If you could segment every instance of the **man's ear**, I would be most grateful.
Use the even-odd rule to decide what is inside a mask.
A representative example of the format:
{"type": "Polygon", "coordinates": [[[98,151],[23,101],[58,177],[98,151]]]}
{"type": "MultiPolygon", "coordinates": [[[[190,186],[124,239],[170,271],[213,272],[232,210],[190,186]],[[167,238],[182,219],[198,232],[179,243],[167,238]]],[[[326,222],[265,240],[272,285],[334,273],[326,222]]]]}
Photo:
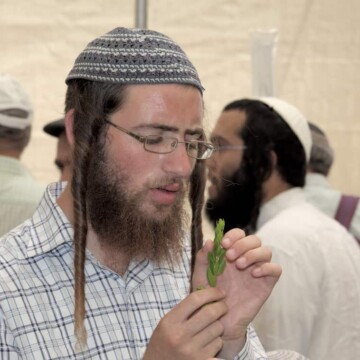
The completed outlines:
{"type": "Polygon", "coordinates": [[[68,111],[65,116],[65,124],[66,136],[69,143],[72,148],[74,147],[74,138],[73,131],[74,113],[75,109],[72,109],[68,111]]]}

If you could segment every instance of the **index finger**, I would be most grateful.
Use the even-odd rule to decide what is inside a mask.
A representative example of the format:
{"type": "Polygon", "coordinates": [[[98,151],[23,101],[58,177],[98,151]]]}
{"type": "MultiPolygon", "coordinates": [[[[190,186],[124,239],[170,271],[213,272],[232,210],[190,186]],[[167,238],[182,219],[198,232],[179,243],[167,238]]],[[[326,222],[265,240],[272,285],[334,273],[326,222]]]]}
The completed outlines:
{"type": "Polygon", "coordinates": [[[216,288],[210,288],[212,287],[204,289],[195,291],[190,294],[184,299],[168,313],[168,317],[173,316],[179,321],[185,321],[193,314],[203,306],[209,303],[221,300],[226,296],[223,290],[216,288]]]}
{"type": "Polygon", "coordinates": [[[237,228],[233,228],[225,233],[223,238],[221,242],[221,245],[226,249],[230,248],[235,242],[245,237],[247,237],[246,236],[245,232],[241,229],[237,228]]]}

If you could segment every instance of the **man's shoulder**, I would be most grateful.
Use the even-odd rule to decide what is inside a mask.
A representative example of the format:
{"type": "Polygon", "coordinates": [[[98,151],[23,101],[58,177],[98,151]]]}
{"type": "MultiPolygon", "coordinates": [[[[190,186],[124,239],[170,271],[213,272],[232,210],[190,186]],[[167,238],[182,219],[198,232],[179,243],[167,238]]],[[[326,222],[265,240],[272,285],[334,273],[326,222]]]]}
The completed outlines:
{"type": "Polygon", "coordinates": [[[29,232],[27,222],[24,223],[24,224],[16,228],[9,233],[0,238],[0,282],[3,282],[4,280],[8,281],[9,277],[16,276],[19,267],[24,261],[27,257],[27,246],[30,240],[29,232]]]}
{"type": "Polygon", "coordinates": [[[293,239],[298,242],[299,239],[318,242],[325,241],[326,234],[331,234],[331,238],[339,238],[349,236],[344,228],[333,219],[322,212],[310,203],[304,202],[302,203],[284,210],[279,213],[267,222],[259,229],[258,234],[266,238],[272,237],[272,241],[276,242],[278,238],[289,241],[293,239]]]}
{"type": "Polygon", "coordinates": [[[294,208],[284,211],[264,225],[257,233],[264,245],[270,246],[276,253],[280,253],[292,259],[306,258],[318,263],[322,261],[335,266],[340,261],[342,269],[347,269],[351,263],[356,263],[356,266],[350,271],[359,273],[360,269],[360,254],[357,243],[351,234],[340,224],[337,221],[323,213],[310,204],[306,204],[296,209],[294,208]]]}
{"type": "Polygon", "coordinates": [[[25,204],[34,205],[38,204],[42,197],[47,187],[42,184],[37,182],[35,179],[31,178],[14,177],[13,179],[7,179],[6,183],[1,182],[0,186],[1,194],[1,200],[3,204],[25,204]]]}

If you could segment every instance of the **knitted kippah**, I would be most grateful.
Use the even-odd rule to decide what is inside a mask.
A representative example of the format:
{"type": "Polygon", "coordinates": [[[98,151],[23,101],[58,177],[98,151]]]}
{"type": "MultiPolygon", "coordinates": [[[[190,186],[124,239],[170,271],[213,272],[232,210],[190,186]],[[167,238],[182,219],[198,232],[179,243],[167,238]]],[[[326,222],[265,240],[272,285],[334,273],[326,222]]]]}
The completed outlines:
{"type": "Polygon", "coordinates": [[[90,42],[77,59],[66,80],[67,85],[70,79],[84,79],[103,82],[127,84],[162,84],[170,83],[195,85],[202,93],[203,89],[197,71],[180,46],[168,37],[158,32],[145,29],[129,29],[119,27],[90,42]]]}

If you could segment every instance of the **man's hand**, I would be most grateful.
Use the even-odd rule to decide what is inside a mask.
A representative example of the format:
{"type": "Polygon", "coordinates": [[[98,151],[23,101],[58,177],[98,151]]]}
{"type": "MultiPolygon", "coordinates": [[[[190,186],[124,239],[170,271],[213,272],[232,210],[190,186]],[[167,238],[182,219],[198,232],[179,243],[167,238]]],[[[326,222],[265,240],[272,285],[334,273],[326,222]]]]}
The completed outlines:
{"type": "MultiPolygon", "coordinates": [[[[217,287],[225,292],[225,302],[228,307],[228,311],[221,319],[224,329],[222,337],[224,344],[223,350],[219,356],[225,358],[230,358],[236,355],[241,349],[245,343],[247,327],[254,318],[270,294],[281,274],[281,267],[270,262],[272,254],[270,249],[262,246],[259,238],[255,236],[245,236],[245,233],[239,229],[232,229],[225,234],[221,244],[226,250],[226,255],[227,263],[224,273],[218,277],[217,287]]],[[[207,284],[206,271],[208,264],[207,253],[212,250],[213,242],[209,240],[197,255],[192,284],[194,290],[199,286],[207,284]]]]}
{"type": "Polygon", "coordinates": [[[181,360],[204,360],[215,357],[222,347],[223,343],[221,337],[225,326],[219,320],[227,313],[227,307],[224,301],[224,291],[214,288],[210,288],[194,292],[189,295],[161,319],[152,336],[144,356],[142,360],[160,360],[164,359],[181,360]]]}

